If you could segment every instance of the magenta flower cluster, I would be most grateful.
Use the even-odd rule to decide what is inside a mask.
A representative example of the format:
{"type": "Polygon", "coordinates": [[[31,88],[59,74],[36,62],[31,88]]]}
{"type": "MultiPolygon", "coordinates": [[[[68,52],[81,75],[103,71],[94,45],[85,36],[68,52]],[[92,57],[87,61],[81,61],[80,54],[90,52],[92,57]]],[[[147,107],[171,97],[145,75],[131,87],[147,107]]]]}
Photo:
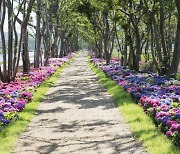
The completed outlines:
{"type": "Polygon", "coordinates": [[[35,91],[38,86],[45,80],[49,78],[57,69],[59,67],[64,63],[69,61],[70,58],[72,58],[73,54],[69,54],[69,55],[63,58],[53,58],[49,60],[49,66],[46,66],[35,69],[31,69],[30,73],[28,74],[24,74],[20,72],[17,75],[15,81],[8,83],[4,83],[0,82],[0,130],[6,125],[12,121],[10,120],[17,119],[18,115],[17,113],[24,109],[27,103],[30,102],[33,98],[33,91],[35,91]]]}
{"type": "Polygon", "coordinates": [[[138,73],[134,71],[130,70],[125,67],[118,65],[116,61],[112,61],[109,65],[105,65],[104,60],[95,58],[91,58],[91,61],[98,67],[103,70],[106,75],[116,81],[118,85],[122,86],[126,92],[130,93],[140,106],[142,106],[145,112],[153,117],[156,125],[165,133],[167,137],[171,138],[177,145],[180,145],[180,82],[172,78],[169,80],[162,76],[158,76],[158,75],[152,72],[144,72],[142,71],[138,73]]]}

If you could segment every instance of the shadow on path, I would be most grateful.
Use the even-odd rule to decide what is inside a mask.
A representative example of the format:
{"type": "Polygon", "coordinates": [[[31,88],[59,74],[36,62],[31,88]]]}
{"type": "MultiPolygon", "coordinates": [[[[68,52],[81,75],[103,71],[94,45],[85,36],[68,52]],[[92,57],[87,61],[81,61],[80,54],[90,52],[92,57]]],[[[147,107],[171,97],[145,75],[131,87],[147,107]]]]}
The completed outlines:
{"type": "Polygon", "coordinates": [[[37,113],[37,115],[30,124],[26,132],[22,134],[17,144],[17,147],[13,153],[24,154],[28,153],[32,154],[34,153],[47,154],[51,153],[64,154],[115,154],[129,154],[131,153],[142,154],[146,153],[139,143],[135,141],[128,127],[124,122],[123,118],[116,107],[112,98],[106,91],[103,86],[98,83],[97,78],[92,72],[88,66],[85,56],[81,52],[72,64],[67,68],[64,71],[61,75],[58,81],[48,92],[45,98],[41,104],[37,113]]]}

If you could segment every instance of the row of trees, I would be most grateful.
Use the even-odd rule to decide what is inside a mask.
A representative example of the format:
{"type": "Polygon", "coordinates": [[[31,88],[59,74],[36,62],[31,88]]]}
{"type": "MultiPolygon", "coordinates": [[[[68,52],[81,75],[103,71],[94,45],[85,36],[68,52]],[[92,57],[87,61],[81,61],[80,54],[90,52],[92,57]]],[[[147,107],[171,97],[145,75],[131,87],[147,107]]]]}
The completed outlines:
{"type": "Polygon", "coordinates": [[[104,57],[109,64],[114,48],[122,54],[121,59],[122,64],[139,72],[139,63],[141,60],[142,55],[144,55],[146,61],[151,60],[153,65],[160,75],[166,75],[177,74],[180,56],[180,0],[100,0],[43,0],[0,0],[0,34],[3,57],[3,63],[0,69],[0,79],[4,82],[9,82],[14,80],[19,67],[20,56],[22,55],[23,69],[23,73],[28,73],[30,69],[30,65],[28,47],[28,27],[35,30],[35,43],[34,66],[36,68],[43,64],[40,59],[42,54],[41,47],[44,47],[44,64],[48,66],[48,59],[51,57],[61,57],[69,52],[79,50],[79,43],[78,41],[81,37],[89,46],[89,48],[93,49],[98,57],[104,57]],[[5,41],[4,30],[5,17],[8,18],[8,41],[5,41]],[[36,25],[33,25],[31,15],[32,11],[36,13],[36,25]],[[21,26],[21,32],[17,32],[17,24],[21,26]],[[22,18],[19,17],[21,14],[22,18]]]}
{"type": "MultiPolygon", "coordinates": [[[[180,1],[178,0],[106,0],[98,1],[100,0],[74,0],[69,2],[68,0],[66,10],[70,16],[70,20],[76,21],[76,25],[78,29],[80,34],[91,46],[96,53],[97,57],[104,57],[109,64],[111,56],[114,49],[120,51],[122,56],[122,65],[129,66],[129,68],[139,71],[139,63],[141,60],[142,55],[144,55],[146,60],[147,61],[151,60],[153,65],[160,75],[165,75],[169,76],[173,74],[177,74],[180,56],[180,1]]],[[[72,21],[71,24],[75,25],[72,21]]]]}
{"type": "Polygon", "coordinates": [[[41,65],[48,65],[48,59],[51,57],[61,57],[72,51],[78,50],[78,35],[66,32],[67,30],[66,23],[63,22],[61,16],[66,3],[65,1],[51,0],[4,0],[0,0],[0,37],[2,49],[3,62],[0,68],[0,80],[4,82],[9,82],[14,80],[19,67],[20,60],[22,59],[23,68],[23,73],[29,73],[30,69],[30,61],[28,47],[28,43],[29,29],[31,29],[36,33],[32,34],[35,36],[34,63],[34,68],[38,68],[41,65]],[[5,39],[5,32],[4,30],[6,25],[5,23],[6,17],[8,21],[8,40],[5,39]],[[36,25],[33,24],[32,20],[35,20],[31,15],[33,11],[36,15],[36,25]],[[41,48],[45,49],[44,50],[44,63],[42,63],[41,58],[42,53],[41,48]],[[19,25],[21,30],[17,32],[17,26],[19,25]]]}

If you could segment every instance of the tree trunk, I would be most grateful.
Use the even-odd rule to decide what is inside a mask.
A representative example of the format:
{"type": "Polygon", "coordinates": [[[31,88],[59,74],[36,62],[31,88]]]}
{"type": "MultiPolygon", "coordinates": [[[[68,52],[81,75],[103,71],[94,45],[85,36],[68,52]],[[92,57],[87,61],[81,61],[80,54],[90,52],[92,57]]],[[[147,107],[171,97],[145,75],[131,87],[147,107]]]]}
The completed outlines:
{"type": "Polygon", "coordinates": [[[168,10],[169,17],[168,18],[168,28],[166,29],[168,29],[167,33],[167,37],[168,37],[166,41],[167,47],[167,52],[169,60],[169,64],[170,62],[170,60],[172,49],[173,35],[171,25],[171,21],[173,10],[174,9],[173,6],[173,1],[169,1],[168,10]]]}
{"type": "MultiPolygon", "coordinates": [[[[13,30],[14,30],[14,56],[13,56],[13,75],[15,71],[16,60],[17,60],[17,50],[18,50],[17,47],[18,46],[18,34],[17,34],[16,27],[15,27],[15,24],[16,24],[16,19],[15,18],[13,23],[13,30]]],[[[16,17],[15,17],[16,18],[16,17]]]]}
{"type": "MultiPolygon", "coordinates": [[[[154,44],[154,33],[152,20],[151,19],[149,24],[150,26],[151,42],[151,52],[154,65],[155,63],[156,69],[157,69],[159,74],[161,74],[160,71],[160,67],[159,69],[160,65],[159,67],[157,61],[155,57],[154,44]]],[[[151,17],[151,16],[150,15],[150,17],[151,17]]]]}
{"type": "Polygon", "coordinates": [[[121,56],[121,65],[124,66],[126,65],[127,61],[127,46],[126,41],[127,37],[126,39],[127,35],[126,37],[127,33],[127,29],[126,28],[124,29],[125,39],[124,38],[125,42],[124,40],[124,46],[122,41],[122,46],[120,43],[117,31],[117,28],[115,29],[117,42],[119,47],[118,52],[118,58],[120,61],[120,55],[119,57],[120,51],[122,55],[121,56]],[[122,47],[123,46],[125,47],[122,47]]]}
{"type": "Polygon", "coordinates": [[[139,29],[137,25],[135,26],[134,24],[135,28],[134,26],[135,31],[136,45],[136,54],[134,58],[135,58],[135,61],[133,65],[134,65],[134,69],[137,71],[139,71],[139,62],[141,58],[141,43],[139,29]]]}
{"type": "MultiPolygon", "coordinates": [[[[54,41],[51,47],[51,58],[55,58],[56,57],[56,53],[59,51],[57,51],[58,49],[57,45],[58,41],[58,29],[57,25],[54,29],[55,29],[54,40],[54,41]]],[[[57,20],[57,24],[58,26],[58,18],[57,20]]]]}
{"type": "Polygon", "coordinates": [[[50,35],[44,35],[46,36],[45,41],[46,45],[47,44],[45,49],[44,58],[45,59],[44,66],[48,66],[49,62],[48,64],[50,53],[50,48],[49,43],[50,45],[49,40],[48,36],[50,35]]]}
{"type": "Polygon", "coordinates": [[[163,0],[159,0],[160,8],[160,33],[161,41],[163,52],[163,66],[162,71],[163,75],[166,74],[167,70],[169,67],[169,63],[167,51],[166,46],[165,40],[164,36],[165,38],[164,29],[164,19],[165,21],[164,14],[164,7],[163,0]]]}
{"type": "Polygon", "coordinates": [[[132,15],[134,14],[130,14],[130,16],[129,14],[130,20],[132,24],[134,29],[135,41],[135,47],[136,51],[133,58],[134,59],[133,62],[133,68],[135,71],[139,71],[139,62],[141,58],[141,40],[139,28],[137,18],[132,15]]]}
{"type": "Polygon", "coordinates": [[[51,41],[50,28],[51,30],[50,23],[50,15],[48,11],[48,6],[46,2],[46,20],[45,25],[46,29],[44,37],[44,41],[46,48],[45,47],[44,60],[45,58],[44,65],[47,66],[48,66],[49,62],[50,53],[51,47],[51,41]]]}
{"type": "Polygon", "coordinates": [[[175,45],[174,50],[173,57],[170,69],[169,68],[168,76],[172,75],[176,75],[178,71],[178,69],[180,58],[180,2],[179,0],[175,0],[177,9],[178,10],[178,14],[177,21],[178,19],[177,28],[176,34],[175,45]]]}
{"type": "MultiPolygon", "coordinates": [[[[1,19],[0,17],[0,27],[1,37],[1,41],[2,39],[2,37],[4,33],[2,30],[3,30],[4,21],[5,17],[4,19],[5,16],[5,13],[1,13],[4,12],[4,8],[2,7],[4,2],[2,4],[2,1],[0,1],[0,13],[3,15],[1,19]],[[2,10],[3,8],[3,12],[2,10]],[[4,16],[4,17],[3,18],[3,16],[4,16]]],[[[0,79],[3,83],[4,81],[4,77],[1,69],[1,65],[0,68],[0,79]]],[[[2,42],[2,43],[3,43],[4,42],[2,42]]]]}
{"type": "Polygon", "coordinates": [[[23,42],[22,41],[23,46],[22,44],[23,49],[22,50],[22,54],[23,68],[23,73],[25,74],[29,73],[30,67],[30,62],[28,48],[28,33],[26,29],[24,29],[22,34],[22,38],[23,42]]]}
{"type": "Polygon", "coordinates": [[[29,4],[28,2],[27,12],[25,16],[24,17],[23,22],[21,26],[22,40],[22,47],[23,47],[22,51],[23,67],[23,73],[29,73],[30,67],[29,55],[28,48],[28,40],[27,27],[31,11],[32,11],[32,7],[35,0],[30,0],[29,4]]]}
{"type": "Polygon", "coordinates": [[[3,61],[3,71],[2,75],[3,73],[3,78],[1,79],[3,82],[7,82],[7,75],[6,70],[7,72],[6,63],[6,43],[4,33],[4,23],[5,19],[6,9],[5,2],[6,4],[5,0],[1,1],[1,12],[2,16],[0,20],[0,27],[1,37],[2,47],[3,61]]]}
{"type": "Polygon", "coordinates": [[[106,62],[106,64],[109,64],[110,63],[110,59],[109,55],[110,57],[108,50],[108,41],[109,27],[108,17],[108,13],[104,13],[103,15],[105,27],[104,36],[104,51],[106,62]]]}
{"type": "Polygon", "coordinates": [[[22,33],[21,33],[19,41],[18,54],[16,63],[15,68],[12,79],[14,82],[16,75],[16,74],[18,70],[20,60],[20,56],[22,44],[22,33]]]}
{"type": "Polygon", "coordinates": [[[159,72],[161,76],[162,74],[162,70],[161,72],[162,68],[162,64],[161,64],[163,61],[162,56],[161,49],[159,41],[160,40],[159,37],[157,26],[156,21],[154,15],[155,14],[151,14],[152,21],[154,29],[154,35],[156,47],[157,55],[158,53],[159,67],[160,71],[159,72]]]}
{"type": "Polygon", "coordinates": [[[124,56],[124,66],[128,65],[127,64],[127,57],[128,43],[128,33],[126,29],[125,32],[125,40],[124,44],[125,42],[124,47],[124,52],[123,50],[124,56]]]}
{"type": "MultiPolygon", "coordinates": [[[[16,65],[18,57],[17,52],[18,54],[18,34],[16,28],[16,22],[21,9],[22,9],[23,2],[22,2],[19,7],[17,14],[14,16],[13,25],[14,39],[13,46],[14,44],[14,48],[13,63],[13,67],[12,65],[13,69],[13,76],[16,75],[15,71],[16,73],[16,65]]],[[[15,77],[11,77],[13,78],[15,77]]]]}
{"type": "Polygon", "coordinates": [[[130,33],[128,37],[129,41],[129,49],[130,47],[129,51],[128,62],[128,67],[131,69],[133,69],[134,59],[135,55],[134,52],[133,41],[131,35],[130,37],[130,33]]]}
{"type": "Polygon", "coordinates": [[[145,51],[145,62],[147,63],[149,60],[149,52],[148,54],[149,46],[149,41],[146,42],[145,51]]]}
{"type": "MultiPolygon", "coordinates": [[[[50,40],[49,27],[48,29],[47,27],[46,34],[44,36],[44,41],[46,48],[45,46],[44,60],[45,58],[44,65],[47,66],[48,66],[49,62],[50,52],[51,48],[50,50],[51,46],[50,48],[50,40]]],[[[46,26],[48,27],[48,25],[46,26]]]]}
{"type": "Polygon", "coordinates": [[[12,6],[10,0],[8,0],[7,4],[8,2],[8,74],[7,79],[9,83],[11,81],[12,73],[12,60],[13,44],[13,25],[12,20],[13,22],[13,3],[12,6]]]}
{"type": "Polygon", "coordinates": [[[62,58],[64,54],[65,46],[65,39],[62,35],[61,38],[61,46],[60,53],[59,57],[62,58]]]}
{"type": "Polygon", "coordinates": [[[41,46],[41,33],[40,29],[41,17],[41,0],[37,0],[37,4],[36,19],[37,19],[36,22],[36,44],[35,55],[34,60],[35,58],[34,64],[34,68],[38,68],[40,63],[40,54],[41,50],[40,52],[41,48],[40,50],[41,46]]]}

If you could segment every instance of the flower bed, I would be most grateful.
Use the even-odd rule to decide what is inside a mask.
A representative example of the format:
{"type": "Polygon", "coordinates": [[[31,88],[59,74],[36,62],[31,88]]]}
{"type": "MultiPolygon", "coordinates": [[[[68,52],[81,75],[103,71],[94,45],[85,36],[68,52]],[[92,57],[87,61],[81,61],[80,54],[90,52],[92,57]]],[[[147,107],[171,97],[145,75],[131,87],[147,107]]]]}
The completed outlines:
{"type": "Polygon", "coordinates": [[[33,90],[34,92],[39,85],[45,80],[49,78],[63,63],[67,62],[72,58],[73,54],[69,54],[69,55],[63,58],[53,58],[49,60],[49,66],[46,66],[35,69],[31,69],[30,73],[28,74],[18,73],[14,82],[6,83],[4,83],[0,82],[0,130],[5,126],[11,122],[12,120],[16,120],[18,117],[18,112],[22,111],[25,107],[26,103],[30,102],[33,98],[33,90]]]}
{"type": "Polygon", "coordinates": [[[105,66],[105,62],[103,59],[91,58],[91,62],[92,62],[98,67],[103,70],[106,75],[116,81],[118,85],[122,86],[126,92],[130,93],[135,99],[139,105],[143,107],[144,111],[152,117],[156,125],[165,133],[167,137],[171,138],[175,143],[176,145],[180,145],[180,82],[174,79],[167,80],[164,76],[159,76],[152,72],[143,72],[138,73],[134,71],[125,68],[125,67],[121,66],[115,61],[112,60],[111,64],[105,66]]]}

